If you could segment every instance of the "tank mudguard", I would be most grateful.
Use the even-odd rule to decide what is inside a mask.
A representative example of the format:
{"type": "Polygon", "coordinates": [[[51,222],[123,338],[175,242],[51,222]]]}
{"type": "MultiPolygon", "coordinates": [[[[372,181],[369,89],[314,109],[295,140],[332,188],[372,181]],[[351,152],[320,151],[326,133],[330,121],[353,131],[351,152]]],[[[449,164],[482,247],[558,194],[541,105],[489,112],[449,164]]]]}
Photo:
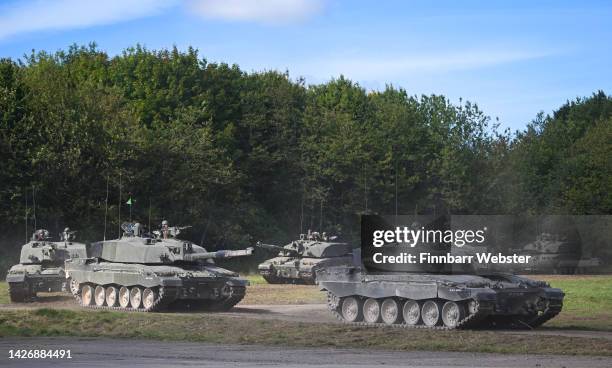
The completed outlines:
{"type": "Polygon", "coordinates": [[[248,280],[244,279],[237,278],[233,278],[226,281],[226,284],[232,286],[240,286],[245,287],[250,285],[250,283],[248,280]]]}
{"type": "Polygon", "coordinates": [[[475,299],[481,301],[487,301],[494,302],[496,299],[496,294],[494,290],[487,288],[463,288],[440,286],[438,290],[438,297],[442,299],[454,301],[458,301],[471,299],[475,299]]]}
{"type": "Polygon", "coordinates": [[[6,278],[7,282],[21,282],[25,281],[29,277],[35,277],[40,275],[42,269],[41,265],[35,264],[34,265],[28,264],[16,264],[10,268],[6,278]]]}
{"type": "Polygon", "coordinates": [[[70,277],[80,283],[93,283],[101,285],[115,284],[127,286],[140,285],[146,287],[154,287],[160,284],[159,278],[155,276],[145,276],[137,272],[97,272],[78,270],[71,270],[67,273],[67,277],[70,277]]]}
{"type": "Polygon", "coordinates": [[[26,278],[25,272],[20,274],[11,274],[7,275],[6,280],[6,282],[11,283],[17,283],[24,282],[26,278]]]}
{"type": "Polygon", "coordinates": [[[183,281],[178,277],[164,277],[160,278],[160,284],[165,287],[180,287],[183,285],[183,281]]]}
{"type": "Polygon", "coordinates": [[[555,288],[546,288],[543,290],[546,298],[552,300],[563,300],[565,295],[565,294],[561,289],[555,288]]]}
{"type": "Polygon", "coordinates": [[[365,283],[324,281],[320,283],[321,289],[328,290],[339,297],[343,297],[351,295],[358,295],[369,298],[400,297],[415,300],[438,298],[455,301],[474,299],[481,301],[489,301],[494,302],[497,296],[493,290],[486,288],[456,288],[443,286],[439,286],[435,283],[424,283],[412,284],[389,282],[369,282],[365,283]]]}
{"type": "Polygon", "coordinates": [[[437,284],[433,283],[412,284],[406,284],[391,282],[366,282],[362,283],[356,282],[343,282],[321,281],[320,284],[321,288],[327,290],[340,297],[352,295],[358,295],[373,298],[378,298],[398,296],[415,300],[434,298],[438,296],[438,289],[437,284]]]}
{"type": "Polygon", "coordinates": [[[258,265],[258,270],[262,270],[266,271],[271,269],[272,264],[268,262],[264,262],[264,263],[258,265]]]}

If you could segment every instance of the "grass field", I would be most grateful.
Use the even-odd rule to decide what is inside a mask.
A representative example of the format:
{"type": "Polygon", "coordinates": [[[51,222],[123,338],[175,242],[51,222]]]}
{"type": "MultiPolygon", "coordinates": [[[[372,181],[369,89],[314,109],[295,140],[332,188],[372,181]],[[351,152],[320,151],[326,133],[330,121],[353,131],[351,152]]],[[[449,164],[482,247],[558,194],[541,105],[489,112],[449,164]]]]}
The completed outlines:
{"type": "MultiPolygon", "coordinates": [[[[498,333],[494,331],[423,331],[417,330],[360,328],[334,324],[314,324],[282,321],[235,318],[211,314],[149,314],[50,309],[45,308],[32,310],[0,310],[0,337],[19,336],[96,336],[130,338],[143,338],[245,344],[346,347],[399,350],[434,350],[515,353],[535,353],[612,355],[612,341],[607,339],[597,339],[557,336],[511,335],[498,333]]],[[[562,288],[566,293],[565,305],[562,313],[544,326],[554,329],[612,330],[612,276],[546,276],[537,278],[549,281],[553,286],[562,288]]],[[[258,276],[248,276],[251,283],[243,304],[292,304],[321,303],[325,295],[313,286],[287,285],[268,285],[258,276]]],[[[8,302],[6,283],[0,283],[0,303],[8,302]]]]}
{"type": "Polygon", "coordinates": [[[6,282],[0,282],[0,304],[5,304],[9,303],[8,288],[8,286],[6,282]]]}
{"type": "Polygon", "coordinates": [[[247,277],[251,284],[247,290],[247,294],[242,303],[247,304],[298,304],[321,303],[325,302],[325,294],[319,290],[316,286],[300,285],[273,285],[269,284],[259,275],[251,275],[247,277]]]}
{"type": "Polygon", "coordinates": [[[612,331],[612,276],[553,276],[535,277],[549,282],[551,286],[561,288],[566,294],[562,312],[555,318],[546,324],[547,327],[551,327],[573,329],[582,329],[603,330],[612,331]]]}

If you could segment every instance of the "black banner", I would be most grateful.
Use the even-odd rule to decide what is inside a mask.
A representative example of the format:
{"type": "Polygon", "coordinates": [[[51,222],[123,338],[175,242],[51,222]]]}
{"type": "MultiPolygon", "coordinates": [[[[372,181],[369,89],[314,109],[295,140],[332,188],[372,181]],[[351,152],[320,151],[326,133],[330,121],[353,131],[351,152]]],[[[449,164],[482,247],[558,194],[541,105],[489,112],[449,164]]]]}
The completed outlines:
{"type": "Polygon", "coordinates": [[[496,215],[390,216],[364,215],[361,219],[361,256],[364,267],[371,273],[384,272],[401,272],[463,274],[478,274],[495,272],[564,274],[587,273],[608,273],[611,269],[606,266],[612,253],[612,216],[524,216],[496,215]]]}

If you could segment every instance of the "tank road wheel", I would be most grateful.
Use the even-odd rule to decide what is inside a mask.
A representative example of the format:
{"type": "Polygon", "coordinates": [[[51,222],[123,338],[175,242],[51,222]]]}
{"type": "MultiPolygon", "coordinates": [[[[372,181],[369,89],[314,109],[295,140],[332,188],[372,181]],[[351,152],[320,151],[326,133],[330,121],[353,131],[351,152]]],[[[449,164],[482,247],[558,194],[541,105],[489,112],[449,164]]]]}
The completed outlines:
{"type": "Polygon", "coordinates": [[[80,286],[78,281],[72,278],[70,278],[68,284],[69,290],[73,295],[77,295],[79,290],[79,286],[80,286]]]}
{"type": "Polygon", "coordinates": [[[468,311],[470,315],[476,314],[478,311],[478,303],[475,301],[477,300],[470,300],[468,303],[468,311]]]}
{"type": "Polygon", "coordinates": [[[422,319],[425,325],[431,327],[439,324],[440,320],[440,309],[438,304],[434,301],[429,300],[423,304],[421,313],[422,319]]]}
{"type": "Polygon", "coordinates": [[[98,306],[103,306],[105,303],[106,296],[104,287],[98,284],[95,288],[94,294],[95,304],[98,306]]]}
{"type": "Polygon", "coordinates": [[[332,310],[336,311],[340,305],[340,298],[331,292],[329,291],[327,291],[327,297],[328,307],[332,310]]]}
{"type": "Polygon", "coordinates": [[[112,286],[108,286],[105,291],[105,294],[106,304],[111,307],[115,307],[117,305],[118,297],[118,290],[116,287],[112,286]]]}
{"type": "Polygon", "coordinates": [[[130,304],[130,292],[128,288],[124,286],[120,288],[119,293],[119,305],[124,308],[128,308],[130,304]]]}
{"type": "Polygon", "coordinates": [[[403,307],[403,314],[404,322],[408,325],[414,326],[418,324],[421,316],[421,309],[417,301],[411,300],[407,300],[403,307]]]}
{"type": "Polygon", "coordinates": [[[346,322],[357,322],[362,320],[363,318],[362,310],[362,306],[359,300],[355,297],[347,297],[342,300],[341,307],[341,312],[342,316],[346,322]]]}
{"type": "Polygon", "coordinates": [[[379,301],[373,298],[369,298],[364,302],[363,309],[363,313],[364,321],[370,323],[375,323],[379,322],[381,315],[380,306],[379,301]]]}
{"type": "Polygon", "coordinates": [[[157,293],[153,290],[149,288],[145,288],[143,292],[142,299],[142,303],[145,310],[151,310],[155,306],[155,302],[157,298],[157,293]]]}
{"type": "Polygon", "coordinates": [[[390,325],[394,324],[399,323],[401,318],[399,310],[399,306],[396,300],[392,298],[387,298],[382,302],[381,307],[381,317],[384,323],[390,325]]]}
{"type": "Polygon", "coordinates": [[[94,300],[94,290],[92,286],[86,284],[82,286],[81,291],[81,302],[83,306],[89,306],[93,304],[94,300]]]}
{"type": "Polygon", "coordinates": [[[442,320],[445,326],[452,328],[456,327],[463,318],[465,318],[465,308],[460,304],[452,301],[448,301],[443,305],[442,312],[442,320]]]}
{"type": "Polygon", "coordinates": [[[130,304],[133,309],[139,309],[142,304],[142,290],[139,286],[135,286],[130,289],[129,300],[130,298],[130,304]]]}

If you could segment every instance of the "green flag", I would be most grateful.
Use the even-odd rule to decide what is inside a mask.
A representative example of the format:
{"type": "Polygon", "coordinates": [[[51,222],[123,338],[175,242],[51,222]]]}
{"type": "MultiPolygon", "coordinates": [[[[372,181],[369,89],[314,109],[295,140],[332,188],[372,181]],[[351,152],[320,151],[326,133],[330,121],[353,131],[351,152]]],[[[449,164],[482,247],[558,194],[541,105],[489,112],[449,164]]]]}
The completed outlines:
{"type": "Polygon", "coordinates": [[[126,204],[131,205],[132,205],[132,199],[130,196],[128,200],[126,203],[126,204]]]}

